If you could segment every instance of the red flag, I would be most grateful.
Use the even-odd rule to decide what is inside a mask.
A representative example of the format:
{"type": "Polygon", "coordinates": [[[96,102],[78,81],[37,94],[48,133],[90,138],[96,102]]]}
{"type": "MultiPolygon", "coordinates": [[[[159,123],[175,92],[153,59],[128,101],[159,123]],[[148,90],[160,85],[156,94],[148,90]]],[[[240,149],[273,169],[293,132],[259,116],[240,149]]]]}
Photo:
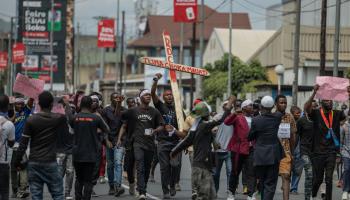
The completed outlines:
{"type": "Polygon", "coordinates": [[[8,60],[8,56],[7,52],[0,52],[0,69],[4,69],[6,68],[8,63],[7,64],[8,60]]]}
{"type": "Polygon", "coordinates": [[[107,47],[114,48],[115,46],[115,20],[113,19],[103,19],[98,22],[98,33],[97,46],[100,48],[109,48],[107,47]]]}
{"type": "Polygon", "coordinates": [[[174,14],[173,18],[174,22],[184,22],[186,23],[195,22],[197,17],[197,0],[174,0],[174,14]]]}
{"type": "Polygon", "coordinates": [[[22,43],[16,43],[13,45],[12,54],[12,62],[16,64],[17,63],[23,63],[25,59],[25,45],[22,43]]]}

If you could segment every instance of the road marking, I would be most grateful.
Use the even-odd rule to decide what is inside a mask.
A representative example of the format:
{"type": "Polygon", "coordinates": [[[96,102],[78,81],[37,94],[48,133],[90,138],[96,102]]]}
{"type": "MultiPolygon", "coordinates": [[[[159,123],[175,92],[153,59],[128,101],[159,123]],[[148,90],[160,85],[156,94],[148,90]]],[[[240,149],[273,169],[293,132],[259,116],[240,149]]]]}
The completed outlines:
{"type": "MultiPolygon", "coordinates": [[[[161,199],[148,193],[146,194],[148,198],[155,200],[161,200],[161,199]]],[[[125,185],[126,184],[122,184],[122,187],[129,190],[129,186],[125,185]]]]}

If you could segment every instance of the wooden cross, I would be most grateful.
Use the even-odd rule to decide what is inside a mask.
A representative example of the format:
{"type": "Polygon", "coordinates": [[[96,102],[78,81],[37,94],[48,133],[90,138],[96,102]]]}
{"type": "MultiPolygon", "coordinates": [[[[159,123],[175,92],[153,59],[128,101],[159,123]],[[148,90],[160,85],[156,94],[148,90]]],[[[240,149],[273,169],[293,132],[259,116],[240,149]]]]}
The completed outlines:
{"type": "Polygon", "coordinates": [[[167,31],[163,31],[163,40],[165,51],[166,57],[166,61],[150,57],[141,57],[139,60],[141,63],[153,66],[158,67],[169,69],[169,73],[171,86],[174,98],[175,108],[179,131],[183,131],[184,120],[181,99],[177,81],[176,72],[177,71],[204,76],[209,76],[209,72],[207,70],[190,66],[179,64],[174,63],[172,46],[171,41],[170,35],[167,31]]]}

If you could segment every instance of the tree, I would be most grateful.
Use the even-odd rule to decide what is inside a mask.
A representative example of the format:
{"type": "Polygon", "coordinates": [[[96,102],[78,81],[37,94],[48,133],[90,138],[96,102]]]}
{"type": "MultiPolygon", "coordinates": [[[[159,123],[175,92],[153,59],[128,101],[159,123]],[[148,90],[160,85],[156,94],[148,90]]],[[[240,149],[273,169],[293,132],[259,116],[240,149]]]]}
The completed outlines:
{"type": "MultiPolygon", "coordinates": [[[[247,64],[241,61],[238,57],[232,56],[232,66],[231,74],[232,78],[232,83],[231,88],[233,93],[236,94],[242,92],[249,92],[247,91],[243,91],[244,86],[254,81],[268,82],[265,68],[261,66],[260,62],[255,60],[247,64]]],[[[215,105],[216,98],[222,98],[224,93],[227,91],[227,84],[228,80],[227,75],[228,54],[225,54],[221,59],[214,62],[214,65],[208,63],[205,67],[210,73],[211,75],[204,79],[204,89],[203,93],[205,98],[211,105],[215,105]]]]}

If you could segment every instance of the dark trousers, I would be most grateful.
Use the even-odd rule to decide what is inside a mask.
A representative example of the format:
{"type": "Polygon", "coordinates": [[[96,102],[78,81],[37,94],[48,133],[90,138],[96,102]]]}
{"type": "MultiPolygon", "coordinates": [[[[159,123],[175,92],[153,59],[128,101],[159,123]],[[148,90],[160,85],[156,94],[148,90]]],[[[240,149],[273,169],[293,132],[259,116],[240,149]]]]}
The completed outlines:
{"type": "Polygon", "coordinates": [[[8,200],[9,198],[9,185],[10,171],[9,164],[5,163],[0,163],[0,200],[8,200]]]}
{"type": "Polygon", "coordinates": [[[154,154],[154,151],[144,149],[140,147],[134,147],[134,153],[136,166],[137,174],[137,189],[140,195],[142,194],[146,195],[147,182],[148,182],[151,166],[154,154]]]}
{"type": "Polygon", "coordinates": [[[317,196],[317,193],[323,181],[324,176],[325,177],[326,189],[326,200],[331,200],[332,198],[332,184],[334,168],[335,168],[336,154],[328,154],[324,155],[316,155],[312,158],[313,174],[313,179],[312,196],[315,197],[317,196]]]}
{"type": "Polygon", "coordinates": [[[135,163],[134,150],[132,149],[127,149],[125,154],[124,161],[124,166],[126,170],[124,171],[126,171],[129,184],[133,184],[135,181],[135,177],[134,173],[135,169],[135,163]]]}
{"type": "Polygon", "coordinates": [[[100,166],[102,158],[102,148],[101,148],[98,153],[99,157],[98,155],[94,168],[93,175],[92,184],[95,185],[96,185],[99,178],[100,170],[100,166]]]}
{"type": "Polygon", "coordinates": [[[350,158],[345,157],[341,158],[343,159],[344,166],[343,181],[343,191],[346,192],[350,192],[350,158]]]}
{"type": "Polygon", "coordinates": [[[158,158],[160,166],[161,176],[162,189],[164,194],[168,194],[170,192],[169,187],[170,185],[170,189],[175,189],[175,185],[177,182],[178,175],[179,173],[179,169],[180,163],[179,158],[175,158],[177,162],[174,164],[171,162],[170,153],[173,146],[162,146],[160,143],[158,146],[158,158]]]}
{"type": "Polygon", "coordinates": [[[233,193],[231,194],[235,194],[239,181],[239,176],[242,170],[243,166],[245,162],[248,157],[248,155],[244,155],[235,153],[236,152],[231,152],[231,158],[232,168],[230,176],[229,185],[229,190],[233,193]]]}
{"type": "Polygon", "coordinates": [[[259,166],[255,166],[257,180],[258,179],[259,179],[261,186],[261,194],[262,200],[273,200],[275,192],[278,179],[279,167],[279,163],[277,163],[273,165],[259,166]]]}
{"type": "Polygon", "coordinates": [[[76,172],[75,191],[75,199],[78,200],[90,200],[91,198],[92,191],[93,187],[93,180],[94,176],[93,176],[96,164],[97,163],[91,162],[74,162],[74,167],[76,172]]]}

